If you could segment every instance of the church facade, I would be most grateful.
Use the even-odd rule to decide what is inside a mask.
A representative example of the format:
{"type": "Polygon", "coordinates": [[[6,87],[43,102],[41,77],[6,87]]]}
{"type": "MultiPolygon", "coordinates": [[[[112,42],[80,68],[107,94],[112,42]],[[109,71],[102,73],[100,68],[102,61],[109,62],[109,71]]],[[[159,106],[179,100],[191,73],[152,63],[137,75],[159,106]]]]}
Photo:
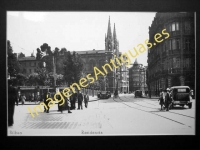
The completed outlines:
{"type": "MultiPolygon", "coordinates": [[[[111,59],[115,61],[116,65],[117,63],[115,58],[119,58],[121,54],[119,51],[119,41],[118,41],[115,27],[115,23],[114,26],[113,33],[112,35],[110,19],[109,17],[107,33],[105,36],[105,50],[97,50],[93,49],[93,50],[80,51],[76,51],[81,57],[82,60],[84,65],[84,72],[85,74],[89,74],[89,73],[93,74],[94,70],[93,71],[94,67],[96,67],[100,69],[102,68],[102,66],[109,63],[111,59]]],[[[104,80],[105,82],[105,86],[106,90],[113,92],[114,92],[117,88],[119,92],[128,92],[128,83],[127,78],[128,72],[126,72],[127,68],[125,64],[126,63],[121,62],[122,65],[119,67],[118,68],[112,67],[112,71],[111,72],[108,68],[108,74],[104,75],[106,76],[100,76],[99,74],[99,78],[104,80]]]]}

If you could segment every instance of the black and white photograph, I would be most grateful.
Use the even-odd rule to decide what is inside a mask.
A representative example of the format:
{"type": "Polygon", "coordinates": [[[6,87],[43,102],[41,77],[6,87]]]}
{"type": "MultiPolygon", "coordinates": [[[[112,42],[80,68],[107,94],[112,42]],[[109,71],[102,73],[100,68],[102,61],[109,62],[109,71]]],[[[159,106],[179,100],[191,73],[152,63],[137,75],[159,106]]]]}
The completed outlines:
{"type": "Polygon", "coordinates": [[[6,10],[6,52],[7,56],[6,60],[7,70],[6,74],[7,80],[7,136],[114,136],[129,135],[133,136],[148,135],[195,135],[196,128],[195,124],[196,120],[196,56],[196,21],[196,12],[182,11],[167,12],[130,11],[30,11],[6,10]]]}

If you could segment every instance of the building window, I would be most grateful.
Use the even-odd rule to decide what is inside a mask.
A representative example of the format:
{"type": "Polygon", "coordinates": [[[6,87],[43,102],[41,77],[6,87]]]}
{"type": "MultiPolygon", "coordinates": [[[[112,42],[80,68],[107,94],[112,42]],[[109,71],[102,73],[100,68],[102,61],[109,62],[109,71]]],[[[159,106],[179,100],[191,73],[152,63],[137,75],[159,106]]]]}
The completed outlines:
{"type": "Polygon", "coordinates": [[[29,69],[29,70],[31,74],[31,69],[29,69]]]}
{"type": "Polygon", "coordinates": [[[172,31],[175,31],[176,27],[175,29],[175,22],[173,22],[172,25],[172,31]]]}
{"type": "Polygon", "coordinates": [[[190,48],[190,42],[191,44],[190,39],[185,39],[185,46],[186,50],[189,50],[190,48]]]}
{"type": "Polygon", "coordinates": [[[176,40],[174,38],[172,41],[172,49],[175,50],[176,48],[176,40]]]}
{"type": "Polygon", "coordinates": [[[178,32],[179,28],[179,22],[176,22],[176,29],[178,32]]]}
{"type": "Polygon", "coordinates": [[[190,66],[190,58],[186,58],[186,68],[189,68],[190,66]]]}
{"type": "Polygon", "coordinates": [[[171,25],[170,23],[167,27],[167,29],[170,33],[171,31],[171,25]]]}
{"type": "Polygon", "coordinates": [[[177,68],[176,58],[173,58],[173,64],[172,68],[177,68]]]}
{"type": "Polygon", "coordinates": [[[187,31],[191,29],[190,23],[189,22],[185,22],[185,30],[187,31]]]}
{"type": "Polygon", "coordinates": [[[26,73],[26,69],[23,69],[23,73],[26,73]]]}
{"type": "Polygon", "coordinates": [[[174,22],[171,24],[171,28],[172,30],[170,31],[178,31],[179,29],[179,22],[174,22]]]}
{"type": "Polygon", "coordinates": [[[173,41],[169,40],[168,45],[168,50],[171,50],[172,48],[172,42],[173,41]]]}
{"type": "Polygon", "coordinates": [[[179,49],[180,49],[180,39],[176,39],[176,48],[179,49]]]}
{"type": "Polygon", "coordinates": [[[180,57],[176,58],[176,65],[177,63],[176,67],[179,68],[180,68],[180,58],[178,58],[180,57]]]}

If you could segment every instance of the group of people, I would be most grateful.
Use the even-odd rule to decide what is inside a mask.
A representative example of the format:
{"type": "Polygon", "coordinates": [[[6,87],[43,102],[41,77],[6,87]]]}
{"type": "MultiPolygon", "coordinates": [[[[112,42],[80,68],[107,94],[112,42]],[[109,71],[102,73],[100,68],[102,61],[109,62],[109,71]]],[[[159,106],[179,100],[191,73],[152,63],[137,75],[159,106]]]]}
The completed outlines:
{"type": "MultiPolygon", "coordinates": [[[[63,112],[63,110],[68,110],[68,113],[73,113],[69,110],[75,110],[76,108],[76,101],[78,101],[78,108],[77,108],[78,110],[83,109],[83,104],[82,104],[84,100],[85,108],[89,107],[88,106],[89,96],[87,92],[83,95],[84,94],[80,91],[76,92],[78,93],[73,93],[69,98],[65,97],[65,102],[62,106],[61,104],[62,104],[61,100],[58,104],[58,112],[59,110],[62,114],[63,112]]],[[[51,93],[49,92],[48,92],[44,94],[43,100],[46,106],[46,108],[44,105],[44,112],[49,113],[50,106],[49,108],[48,104],[48,101],[45,100],[49,97],[51,97],[51,93]]],[[[57,99],[61,99],[58,95],[57,99]]]]}
{"type": "Polygon", "coordinates": [[[172,99],[171,98],[170,89],[168,88],[165,90],[161,89],[160,95],[159,99],[161,107],[161,110],[166,109],[166,111],[169,111],[169,104],[170,104],[172,99]],[[164,105],[164,109],[163,107],[164,105]]]}

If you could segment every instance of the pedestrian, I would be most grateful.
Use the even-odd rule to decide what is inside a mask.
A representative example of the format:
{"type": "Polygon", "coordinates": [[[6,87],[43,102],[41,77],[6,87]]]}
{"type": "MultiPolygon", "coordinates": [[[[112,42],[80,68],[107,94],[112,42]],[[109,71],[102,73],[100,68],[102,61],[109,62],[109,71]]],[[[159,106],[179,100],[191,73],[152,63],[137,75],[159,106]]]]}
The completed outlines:
{"type": "Polygon", "coordinates": [[[30,103],[32,98],[30,97],[32,97],[30,92],[29,95],[29,97],[28,98],[30,103]]]}
{"type": "Polygon", "coordinates": [[[85,96],[84,94],[84,100],[85,106],[87,109],[88,105],[89,97],[87,91],[86,92],[85,96]]]}
{"type": "Polygon", "coordinates": [[[70,109],[71,111],[73,108],[73,94],[69,97],[71,106],[70,109]]]}
{"type": "Polygon", "coordinates": [[[22,104],[23,105],[24,105],[26,98],[25,94],[22,94],[21,98],[22,104]]]}
{"type": "Polygon", "coordinates": [[[72,113],[70,110],[71,105],[70,100],[69,98],[65,97],[65,102],[67,105],[68,113],[72,113]]]}
{"type": "Polygon", "coordinates": [[[17,95],[17,99],[18,103],[21,102],[21,95],[20,90],[17,95]]]}
{"type": "Polygon", "coordinates": [[[81,90],[80,92],[79,90],[77,96],[78,94],[77,98],[78,96],[78,110],[81,109],[83,109],[82,105],[83,97],[81,90]]]}
{"type": "Polygon", "coordinates": [[[149,91],[149,98],[151,98],[151,91],[149,91]]]}
{"type": "MultiPolygon", "coordinates": [[[[46,101],[47,111],[45,112],[49,113],[49,109],[50,109],[49,105],[49,101],[46,101]]],[[[47,96],[47,99],[51,97],[51,93],[49,92],[48,91],[46,98],[47,96]]]]}
{"type": "Polygon", "coordinates": [[[14,116],[15,102],[18,107],[17,92],[16,88],[12,85],[12,81],[10,80],[8,80],[8,126],[13,126],[14,122],[14,118],[13,118],[14,116]]]}
{"type": "MultiPolygon", "coordinates": [[[[43,94],[43,98],[42,99],[45,105],[48,103],[46,101],[47,97],[47,93],[46,90],[43,94]]],[[[44,107],[44,112],[48,111],[47,110],[45,106],[44,107]]]]}
{"type": "Polygon", "coordinates": [[[72,109],[76,109],[76,103],[78,94],[77,93],[73,93],[72,98],[73,96],[73,100],[72,103],[73,101],[72,105],[72,109]]]}
{"type": "Polygon", "coordinates": [[[164,90],[162,88],[160,91],[160,95],[159,100],[160,102],[159,103],[161,106],[161,111],[163,109],[164,101],[164,90]]]}
{"type": "Polygon", "coordinates": [[[31,98],[31,102],[35,101],[34,100],[34,93],[32,93],[31,98]]]}
{"type": "Polygon", "coordinates": [[[169,111],[169,106],[171,99],[170,93],[170,89],[168,87],[166,90],[167,92],[165,98],[165,103],[166,111],[169,111]]]}

